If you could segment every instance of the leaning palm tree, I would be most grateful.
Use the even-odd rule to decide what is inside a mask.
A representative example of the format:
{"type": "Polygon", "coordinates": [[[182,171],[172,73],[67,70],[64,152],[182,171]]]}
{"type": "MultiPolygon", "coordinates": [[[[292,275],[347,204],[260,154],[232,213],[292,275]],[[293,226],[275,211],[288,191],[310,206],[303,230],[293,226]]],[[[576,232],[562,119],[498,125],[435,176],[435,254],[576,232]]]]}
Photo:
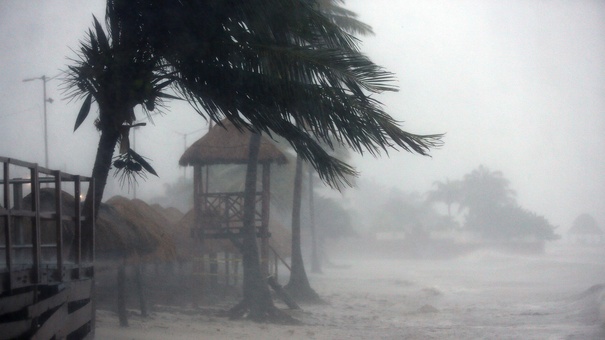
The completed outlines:
{"type": "MultiPolygon", "coordinates": [[[[308,279],[302,255],[301,222],[302,189],[303,175],[303,163],[301,157],[297,155],[294,179],[292,218],[291,223],[292,230],[291,249],[292,249],[290,278],[287,284],[284,288],[296,299],[300,301],[316,303],[322,302],[319,296],[312,288],[308,279]]],[[[317,2],[319,10],[333,23],[348,33],[368,35],[373,33],[372,28],[368,25],[358,20],[356,13],[345,9],[340,5],[345,3],[343,0],[321,0],[317,2]]],[[[312,170],[309,166],[308,176],[309,186],[309,200],[310,228],[312,239],[311,267],[313,272],[321,272],[317,253],[316,232],[314,222],[314,216],[312,180],[312,170]]]]}
{"type": "MultiPolygon", "coordinates": [[[[69,70],[67,81],[71,97],[85,100],[76,121],[76,129],[86,118],[94,101],[98,106],[97,127],[101,133],[92,175],[97,189],[86,197],[85,212],[89,226],[100,203],[111,165],[129,174],[154,171],[145,160],[128,147],[128,131],[136,120],[134,108],[140,104],[146,113],[163,107],[167,99],[181,98],[187,100],[198,113],[220,125],[220,119],[227,118],[238,128],[271,135],[276,134],[286,138],[300,156],[314,166],[322,179],[332,186],[339,187],[347,183],[347,175],[356,174],[352,167],[329,155],[313,137],[329,145],[346,144],[359,153],[368,152],[374,155],[393,147],[424,155],[440,142],[440,135],[421,136],[404,132],[370,94],[396,89],[390,84],[394,76],[376,65],[358,51],[355,38],[346,33],[318,10],[315,1],[307,0],[166,1],[162,0],[107,0],[106,31],[96,19],[69,70]],[[118,158],[113,157],[118,140],[121,146],[118,158]]],[[[244,298],[237,311],[255,320],[265,320],[273,315],[275,310],[262,277],[254,272],[259,253],[252,250],[244,254],[244,261],[252,268],[245,282],[259,289],[244,289],[244,298]]],[[[255,248],[255,239],[245,239],[244,245],[255,248]]]]}

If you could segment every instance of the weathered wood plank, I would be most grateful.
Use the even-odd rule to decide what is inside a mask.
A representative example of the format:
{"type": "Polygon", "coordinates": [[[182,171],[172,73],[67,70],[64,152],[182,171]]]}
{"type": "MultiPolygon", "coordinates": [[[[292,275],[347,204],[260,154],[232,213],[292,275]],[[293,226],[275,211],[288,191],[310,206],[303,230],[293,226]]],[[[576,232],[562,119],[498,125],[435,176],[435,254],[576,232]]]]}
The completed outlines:
{"type": "Polygon", "coordinates": [[[85,280],[73,281],[68,285],[70,285],[69,301],[75,301],[87,299],[91,298],[92,289],[92,285],[93,281],[89,279],[90,280],[85,280]]]}
{"type": "Polygon", "coordinates": [[[40,316],[41,314],[62,304],[67,302],[69,294],[69,289],[65,289],[60,292],[54,295],[35,304],[30,306],[27,308],[28,316],[32,318],[40,316]]]}
{"type": "MultiPolygon", "coordinates": [[[[65,322],[65,320],[68,316],[67,304],[63,304],[37,329],[35,333],[31,338],[32,340],[43,339],[45,340],[53,338],[60,331],[62,326],[65,322]]],[[[61,336],[56,336],[56,338],[63,338],[65,335],[61,336]]]]}
{"type": "Polygon", "coordinates": [[[68,317],[66,321],[63,325],[60,335],[65,336],[73,332],[92,320],[93,311],[91,301],[85,305],[72,313],[68,315],[68,317]]]}
{"type": "Polygon", "coordinates": [[[23,338],[29,331],[31,327],[32,320],[19,320],[19,321],[0,323],[0,334],[3,339],[19,339],[23,338]]]}
{"type": "Polygon", "coordinates": [[[16,295],[9,296],[1,298],[0,309],[0,315],[2,315],[18,311],[34,303],[34,293],[32,290],[31,292],[23,293],[16,295]]]}

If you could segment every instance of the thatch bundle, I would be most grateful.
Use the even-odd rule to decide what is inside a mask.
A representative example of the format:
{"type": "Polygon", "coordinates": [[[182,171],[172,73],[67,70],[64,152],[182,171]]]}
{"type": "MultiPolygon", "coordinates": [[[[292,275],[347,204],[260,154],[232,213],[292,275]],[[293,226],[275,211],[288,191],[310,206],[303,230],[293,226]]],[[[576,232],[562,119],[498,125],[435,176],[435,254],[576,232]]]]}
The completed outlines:
{"type": "MultiPolygon", "coordinates": [[[[195,165],[230,164],[244,164],[248,163],[250,131],[246,129],[240,131],[229,121],[223,119],[222,126],[216,125],[205,135],[200,139],[191,145],[180,158],[179,163],[180,166],[195,165]]],[[[275,162],[282,163],[286,163],[286,157],[268,138],[263,136],[261,142],[258,159],[259,163],[275,162]]]]}
{"type": "Polygon", "coordinates": [[[145,249],[153,249],[153,252],[139,253],[144,259],[150,259],[164,261],[169,261],[176,258],[176,251],[174,242],[169,232],[169,222],[161,215],[144,202],[138,199],[130,200],[121,196],[115,196],[105,202],[110,206],[123,218],[138,236],[137,238],[139,247],[145,245],[145,249]]]}
{"type": "MultiPolygon", "coordinates": [[[[160,224],[164,217],[141,201],[131,203],[126,198],[115,198],[110,200],[114,205],[102,203],[99,208],[95,231],[95,247],[97,258],[101,259],[120,258],[144,258],[163,261],[174,259],[176,254],[174,243],[170,237],[160,224]]],[[[40,212],[55,212],[55,188],[41,188],[40,193],[40,212]]],[[[42,221],[41,228],[41,237],[42,243],[55,243],[55,221],[42,221]]],[[[64,190],[61,195],[63,215],[75,217],[75,198],[64,190]]],[[[63,221],[63,241],[66,246],[70,245],[75,233],[75,223],[71,221],[63,221]]],[[[28,217],[22,220],[21,228],[24,235],[24,240],[31,240],[31,221],[28,217]]],[[[32,210],[31,194],[23,198],[21,205],[23,210],[32,210]]]]}
{"type": "MultiPolygon", "coordinates": [[[[56,212],[55,199],[55,188],[41,188],[39,191],[39,212],[56,212]]],[[[54,221],[43,221],[41,222],[40,235],[42,244],[56,243],[56,226],[54,221]]],[[[68,193],[62,190],[61,194],[62,208],[62,213],[66,216],[75,216],[75,197],[68,193]]],[[[75,224],[71,221],[62,221],[63,233],[63,240],[64,244],[68,245],[75,235],[75,224]]],[[[23,238],[27,243],[31,243],[31,218],[23,218],[21,221],[21,231],[23,238]]],[[[21,206],[20,210],[32,211],[32,197],[30,193],[21,200],[21,206]]]]}
{"type": "Polygon", "coordinates": [[[172,226],[176,224],[183,218],[184,214],[178,209],[173,207],[169,207],[165,208],[160,205],[156,203],[157,204],[152,204],[150,207],[157,212],[163,216],[170,224],[172,226]]]}

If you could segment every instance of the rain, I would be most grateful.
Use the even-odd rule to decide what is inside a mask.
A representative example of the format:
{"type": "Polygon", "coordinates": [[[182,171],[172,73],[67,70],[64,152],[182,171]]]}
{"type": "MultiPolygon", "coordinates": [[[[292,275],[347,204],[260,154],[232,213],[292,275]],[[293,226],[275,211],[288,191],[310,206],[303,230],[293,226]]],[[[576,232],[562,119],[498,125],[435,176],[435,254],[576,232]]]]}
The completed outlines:
{"type": "MultiPolygon", "coordinates": [[[[226,312],[242,299],[243,265],[238,261],[237,242],[203,240],[213,255],[196,255],[201,243],[195,238],[194,179],[204,181],[205,193],[244,192],[246,168],[244,160],[235,166],[218,162],[198,173],[192,162],[180,158],[196,143],[203,143],[217,127],[182,100],[167,100],[168,106],[147,116],[140,106],[135,109],[137,127],[130,128],[129,145],[155,170],[130,183],[111,169],[101,205],[97,237],[110,242],[96,248],[101,255],[95,266],[97,302],[95,332],[97,338],[126,339],[198,338],[393,339],[602,339],[605,335],[605,184],[605,98],[605,3],[598,1],[431,1],[346,0],[343,6],[372,28],[372,34],[357,35],[361,52],[396,77],[397,91],[371,94],[405,131],[420,135],[442,134],[442,145],[430,149],[427,156],[393,148],[357,153],[338,146],[330,152],[354,167],[359,176],[351,179],[352,187],[332,189],[304,165],[301,217],[301,252],[309,283],[321,303],[298,301],[299,309],[292,309],[274,286],[271,291],[276,307],[298,322],[294,324],[230,320],[226,312]],[[115,291],[120,268],[125,269],[129,327],[120,327],[115,291]],[[198,257],[219,264],[204,267],[219,278],[196,279],[198,257]],[[146,306],[139,299],[141,284],[147,295],[146,306]]],[[[93,25],[93,16],[104,22],[106,1],[59,0],[36,2],[0,1],[0,64],[0,157],[14,158],[72,174],[91,176],[100,134],[93,124],[99,109],[93,104],[88,118],[73,131],[84,98],[70,98],[64,77],[93,25]]],[[[264,134],[265,140],[285,153],[271,164],[269,243],[280,256],[271,267],[278,284],[287,286],[295,256],[291,246],[293,197],[296,156],[286,140],[264,134]]]]}

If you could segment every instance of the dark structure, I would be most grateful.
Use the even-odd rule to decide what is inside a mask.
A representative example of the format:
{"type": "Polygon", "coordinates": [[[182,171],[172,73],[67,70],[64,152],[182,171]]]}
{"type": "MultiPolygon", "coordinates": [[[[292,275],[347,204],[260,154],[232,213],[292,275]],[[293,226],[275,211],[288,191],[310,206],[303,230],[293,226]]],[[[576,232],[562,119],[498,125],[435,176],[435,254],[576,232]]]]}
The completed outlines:
{"type": "Polygon", "coordinates": [[[0,339],[23,338],[55,339],[66,338],[91,338],[94,332],[94,310],[93,289],[94,285],[93,256],[86,257],[82,254],[94,254],[94,239],[84,243],[82,236],[84,217],[81,213],[81,185],[95,186],[90,178],[72,175],[40,167],[36,164],[0,157],[0,184],[2,195],[0,209],[0,339]],[[65,192],[73,192],[72,196],[65,192]]]}
{"type": "MultiPolygon", "coordinates": [[[[250,132],[244,129],[240,131],[227,121],[223,121],[222,126],[216,125],[210,129],[208,133],[189,147],[178,161],[181,166],[193,166],[194,191],[193,198],[194,221],[191,235],[202,242],[202,247],[213,240],[230,239],[237,247],[241,242],[241,235],[243,224],[244,191],[227,192],[223,191],[209,192],[209,167],[215,165],[237,164],[245,166],[248,162],[250,132]]],[[[285,164],[286,156],[264,136],[261,141],[258,162],[262,167],[261,188],[256,194],[256,202],[255,225],[257,237],[261,239],[260,248],[261,264],[265,274],[269,274],[269,254],[270,250],[269,241],[270,169],[271,163],[285,164]]],[[[210,274],[215,277],[218,272],[216,266],[216,253],[210,251],[210,274]]],[[[224,260],[228,267],[228,255],[224,260]]],[[[202,273],[204,272],[202,263],[202,273]]]]}

